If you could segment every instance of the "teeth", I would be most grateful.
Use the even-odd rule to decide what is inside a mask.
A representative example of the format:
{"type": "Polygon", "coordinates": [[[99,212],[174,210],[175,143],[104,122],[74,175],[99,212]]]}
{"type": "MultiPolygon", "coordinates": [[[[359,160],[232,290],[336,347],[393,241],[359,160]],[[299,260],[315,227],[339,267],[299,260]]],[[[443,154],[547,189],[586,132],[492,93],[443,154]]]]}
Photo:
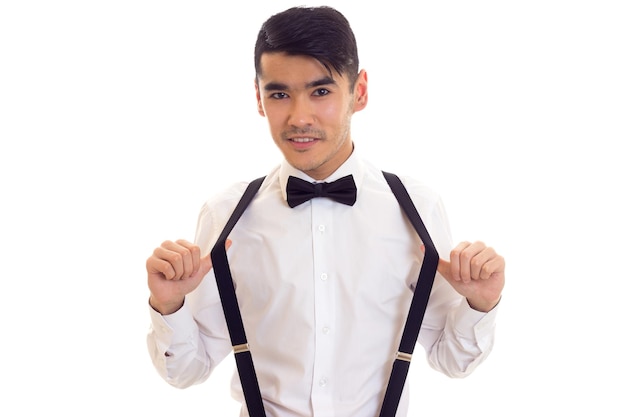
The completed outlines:
{"type": "Polygon", "coordinates": [[[301,143],[311,142],[315,140],[314,138],[292,138],[292,141],[296,142],[301,143]]]}

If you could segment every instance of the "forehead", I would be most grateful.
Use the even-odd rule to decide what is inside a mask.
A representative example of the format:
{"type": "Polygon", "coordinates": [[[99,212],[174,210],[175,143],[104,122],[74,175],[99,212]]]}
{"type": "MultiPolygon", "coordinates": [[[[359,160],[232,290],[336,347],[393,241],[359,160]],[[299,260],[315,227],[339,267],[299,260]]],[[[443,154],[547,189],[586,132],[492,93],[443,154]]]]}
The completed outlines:
{"type": "Polygon", "coordinates": [[[312,57],[303,55],[290,55],[282,53],[265,53],[261,56],[260,65],[260,73],[258,76],[259,83],[261,87],[268,84],[277,84],[284,85],[291,88],[303,88],[320,80],[327,79],[340,86],[346,83],[343,77],[337,72],[326,67],[318,60],[312,57]]]}

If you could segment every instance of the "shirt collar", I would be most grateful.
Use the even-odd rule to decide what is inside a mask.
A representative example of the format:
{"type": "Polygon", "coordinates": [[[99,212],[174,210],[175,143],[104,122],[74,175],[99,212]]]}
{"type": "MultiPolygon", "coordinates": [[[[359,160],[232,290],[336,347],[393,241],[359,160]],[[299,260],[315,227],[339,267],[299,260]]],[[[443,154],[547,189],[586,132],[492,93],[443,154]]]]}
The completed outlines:
{"type": "Polygon", "coordinates": [[[295,168],[285,160],[281,163],[279,170],[279,182],[283,198],[286,202],[286,186],[289,176],[293,176],[313,183],[316,182],[331,182],[348,175],[352,175],[357,187],[357,196],[363,180],[365,170],[363,164],[355,149],[346,161],[335,171],[331,175],[325,179],[318,181],[309,176],[303,172],[295,168]]]}

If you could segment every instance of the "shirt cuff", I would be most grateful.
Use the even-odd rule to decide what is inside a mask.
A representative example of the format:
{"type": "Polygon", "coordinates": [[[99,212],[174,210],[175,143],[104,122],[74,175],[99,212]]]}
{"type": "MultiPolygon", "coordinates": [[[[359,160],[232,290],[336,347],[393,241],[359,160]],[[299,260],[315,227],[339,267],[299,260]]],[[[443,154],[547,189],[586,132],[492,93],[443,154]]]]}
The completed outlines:
{"type": "Polygon", "coordinates": [[[499,304],[488,312],[482,312],[472,309],[465,298],[461,303],[457,311],[455,325],[455,329],[457,333],[470,338],[474,338],[478,341],[493,334],[495,326],[497,313],[499,304]]]}
{"type": "Polygon", "coordinates": [[[149,307],[152,326],[152,330],[154,333],[160,349],[164,353],[168,351],[170,347],[180,343],[187,343],[193,338],[197,331],[197,325],[189,308],[184,305],[174,313],[167,315],[163,315],[151,307],[149,307]]]}

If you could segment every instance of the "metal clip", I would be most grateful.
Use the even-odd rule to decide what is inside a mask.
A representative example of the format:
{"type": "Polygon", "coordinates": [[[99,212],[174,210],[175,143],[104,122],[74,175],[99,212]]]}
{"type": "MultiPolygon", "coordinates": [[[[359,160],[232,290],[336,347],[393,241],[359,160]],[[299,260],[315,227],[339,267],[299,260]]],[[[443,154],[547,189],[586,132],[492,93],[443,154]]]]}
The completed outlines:
{"type": "Polygon", "coordinates": [[[233,350],[234,354],[236,354],[246,352],[250,350],[249,348],[249,344],[245,343],[247,344],[242,344],[233,346],[233,350]]]}

